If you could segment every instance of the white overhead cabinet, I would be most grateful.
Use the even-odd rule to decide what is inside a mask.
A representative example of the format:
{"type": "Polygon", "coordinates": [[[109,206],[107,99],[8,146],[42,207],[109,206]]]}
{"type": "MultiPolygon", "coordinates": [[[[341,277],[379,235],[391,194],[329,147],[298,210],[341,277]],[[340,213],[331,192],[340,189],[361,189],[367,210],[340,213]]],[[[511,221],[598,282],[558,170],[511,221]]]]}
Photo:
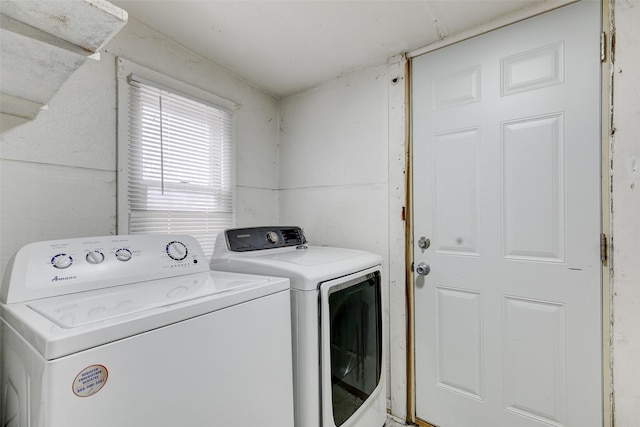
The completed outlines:
{"type": "Polygon", "coordinates": [[[39,0],[1,0],[0,8],[0,112],[33,120],[40,110],[46,107],[48,103],[67,78],[89,58],[99,59],[99,51],[127,22],[127,12],[104,0],[73,0],[61,1],[39,0]]]}

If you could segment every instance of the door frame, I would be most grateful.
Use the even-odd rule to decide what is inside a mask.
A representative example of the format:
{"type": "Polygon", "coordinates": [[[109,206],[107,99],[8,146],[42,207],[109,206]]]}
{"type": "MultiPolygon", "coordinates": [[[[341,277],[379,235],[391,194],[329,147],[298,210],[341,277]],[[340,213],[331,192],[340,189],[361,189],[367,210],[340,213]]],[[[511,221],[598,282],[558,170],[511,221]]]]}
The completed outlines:
{"type": "MultiPolygon", "coordinates": [[[[412,78],[411,71],[411,60],[416,57],[454,44],[576,2],[581,0],[563,0],[552,5],[537,5],[529,9],[511,14],[490,23],[462,32],[406,54],[405,73],[405,145],[406,149],[405,164],[405,205],[407,213],[405,219],[405,264],[407,338],[406,373],[406,420],[422,427],[435,427],[424,420],[418,419],[416,415],[415,384],[415,316],[414,275],[412,271],[413,259],[413,168],[413,147],[411,95],[412,78]]],[[[610,160],[610,137],[612,125],[610,110],[611,100],[613,52],[614,42],[612,35],[612,17],[608,0],[600,0],[601,6],[602,37],[601,76],[601,210],[602,266],[601,270],[602,302],[602,323],[603,427],[612,427],[614,400],[612,383],[613,375],[613,364],[611,358],[611,268],[607,251],[610,246],[611,224],[610,210],[611,204],[609,164],[610,160]]]]}

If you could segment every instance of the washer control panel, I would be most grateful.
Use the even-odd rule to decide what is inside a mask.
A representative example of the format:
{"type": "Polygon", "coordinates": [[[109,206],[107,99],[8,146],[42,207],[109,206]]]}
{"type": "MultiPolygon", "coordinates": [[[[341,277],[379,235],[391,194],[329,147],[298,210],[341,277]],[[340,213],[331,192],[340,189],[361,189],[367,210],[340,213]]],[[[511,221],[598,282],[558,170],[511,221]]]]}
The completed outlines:
{"type": "Polygon", "coordinates": [[[197,272],[209,271],[207,260],[199,244],[193,237],[184,235],[122,235],[71,239],[56,241],[36,242],[23,247],[14,257],[7,267],[7,271],[0,292],[0,302],[5,303],[24,301],[97,289],[155,279],[165,278],[197,272]]]}
{"type": "Polygon", "coordinates": [[[302,230],[300,227],[286,227],[274,226],[272,227],[260,227],[229,229],[225,230],[224,234],[227,245],[227,249],[232,252],[244,252],[261,250],[303,245],[307,242],[302,230]]]}

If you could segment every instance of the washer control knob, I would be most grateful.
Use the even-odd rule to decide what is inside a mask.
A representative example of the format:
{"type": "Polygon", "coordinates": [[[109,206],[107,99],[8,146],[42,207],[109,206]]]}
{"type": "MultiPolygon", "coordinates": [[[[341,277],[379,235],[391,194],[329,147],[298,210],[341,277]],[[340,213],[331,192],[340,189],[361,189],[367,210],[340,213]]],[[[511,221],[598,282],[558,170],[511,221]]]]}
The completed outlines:
{"type": "Polygon", "coordinates": [[[89,251],[86,255],[86,259],[88,263],[93,264],[99,264],[103,262],[105,258],[103,253],[97,250],[93,251],[89,251]]]}
{"type": "Polygon", "coordinates": [[[279,241],[279,237],[277,233],[273,231],[270,231],[266,233],[266,235],[267,241],[272,244],[274,244],[278,242],[279,241]]]}
{"type": "Polygon", "coordinates": [[[115,255],[117,260],[125,262],[130,260],[132,258],[132,254],[130,250],[125,248],[122,248],[115,251],[115,255]]]}
{"type": "Polygon", "coordinates": [[[51,260],[51,264],[56,268],[59,269],[63,269],[67,268],[71,266],[73,262],[73,258],[69,255],[63,253],[55,255],[51,260]]]}
{"type": "Polygon", "coordinates": [[[166,252],[170,258],[177,261],[182,260],[186,258],[188,254],[188,250],[186,246],[181,242],[177,241],[173,241],[166,245],[166,252]]]}

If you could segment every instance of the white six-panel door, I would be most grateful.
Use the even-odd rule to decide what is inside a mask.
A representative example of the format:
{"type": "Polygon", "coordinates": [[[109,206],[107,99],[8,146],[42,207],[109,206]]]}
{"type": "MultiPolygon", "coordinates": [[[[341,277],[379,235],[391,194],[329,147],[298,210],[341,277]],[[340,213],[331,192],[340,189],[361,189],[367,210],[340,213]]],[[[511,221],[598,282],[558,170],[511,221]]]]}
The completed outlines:
{"type": "Polygon", "coordinates": [[[593,427],[602,425],[602,408],[600,210],[600,2],[582,1],[412,60],[414,251],[415,264],[426,263],[432,268],[428,276],[415,275],[415,357],[417,417],[441,427],[521,427],[556,426],[593,427]],[[421,236],[429,240],[429,248],[419,246],[421,236]]]}

